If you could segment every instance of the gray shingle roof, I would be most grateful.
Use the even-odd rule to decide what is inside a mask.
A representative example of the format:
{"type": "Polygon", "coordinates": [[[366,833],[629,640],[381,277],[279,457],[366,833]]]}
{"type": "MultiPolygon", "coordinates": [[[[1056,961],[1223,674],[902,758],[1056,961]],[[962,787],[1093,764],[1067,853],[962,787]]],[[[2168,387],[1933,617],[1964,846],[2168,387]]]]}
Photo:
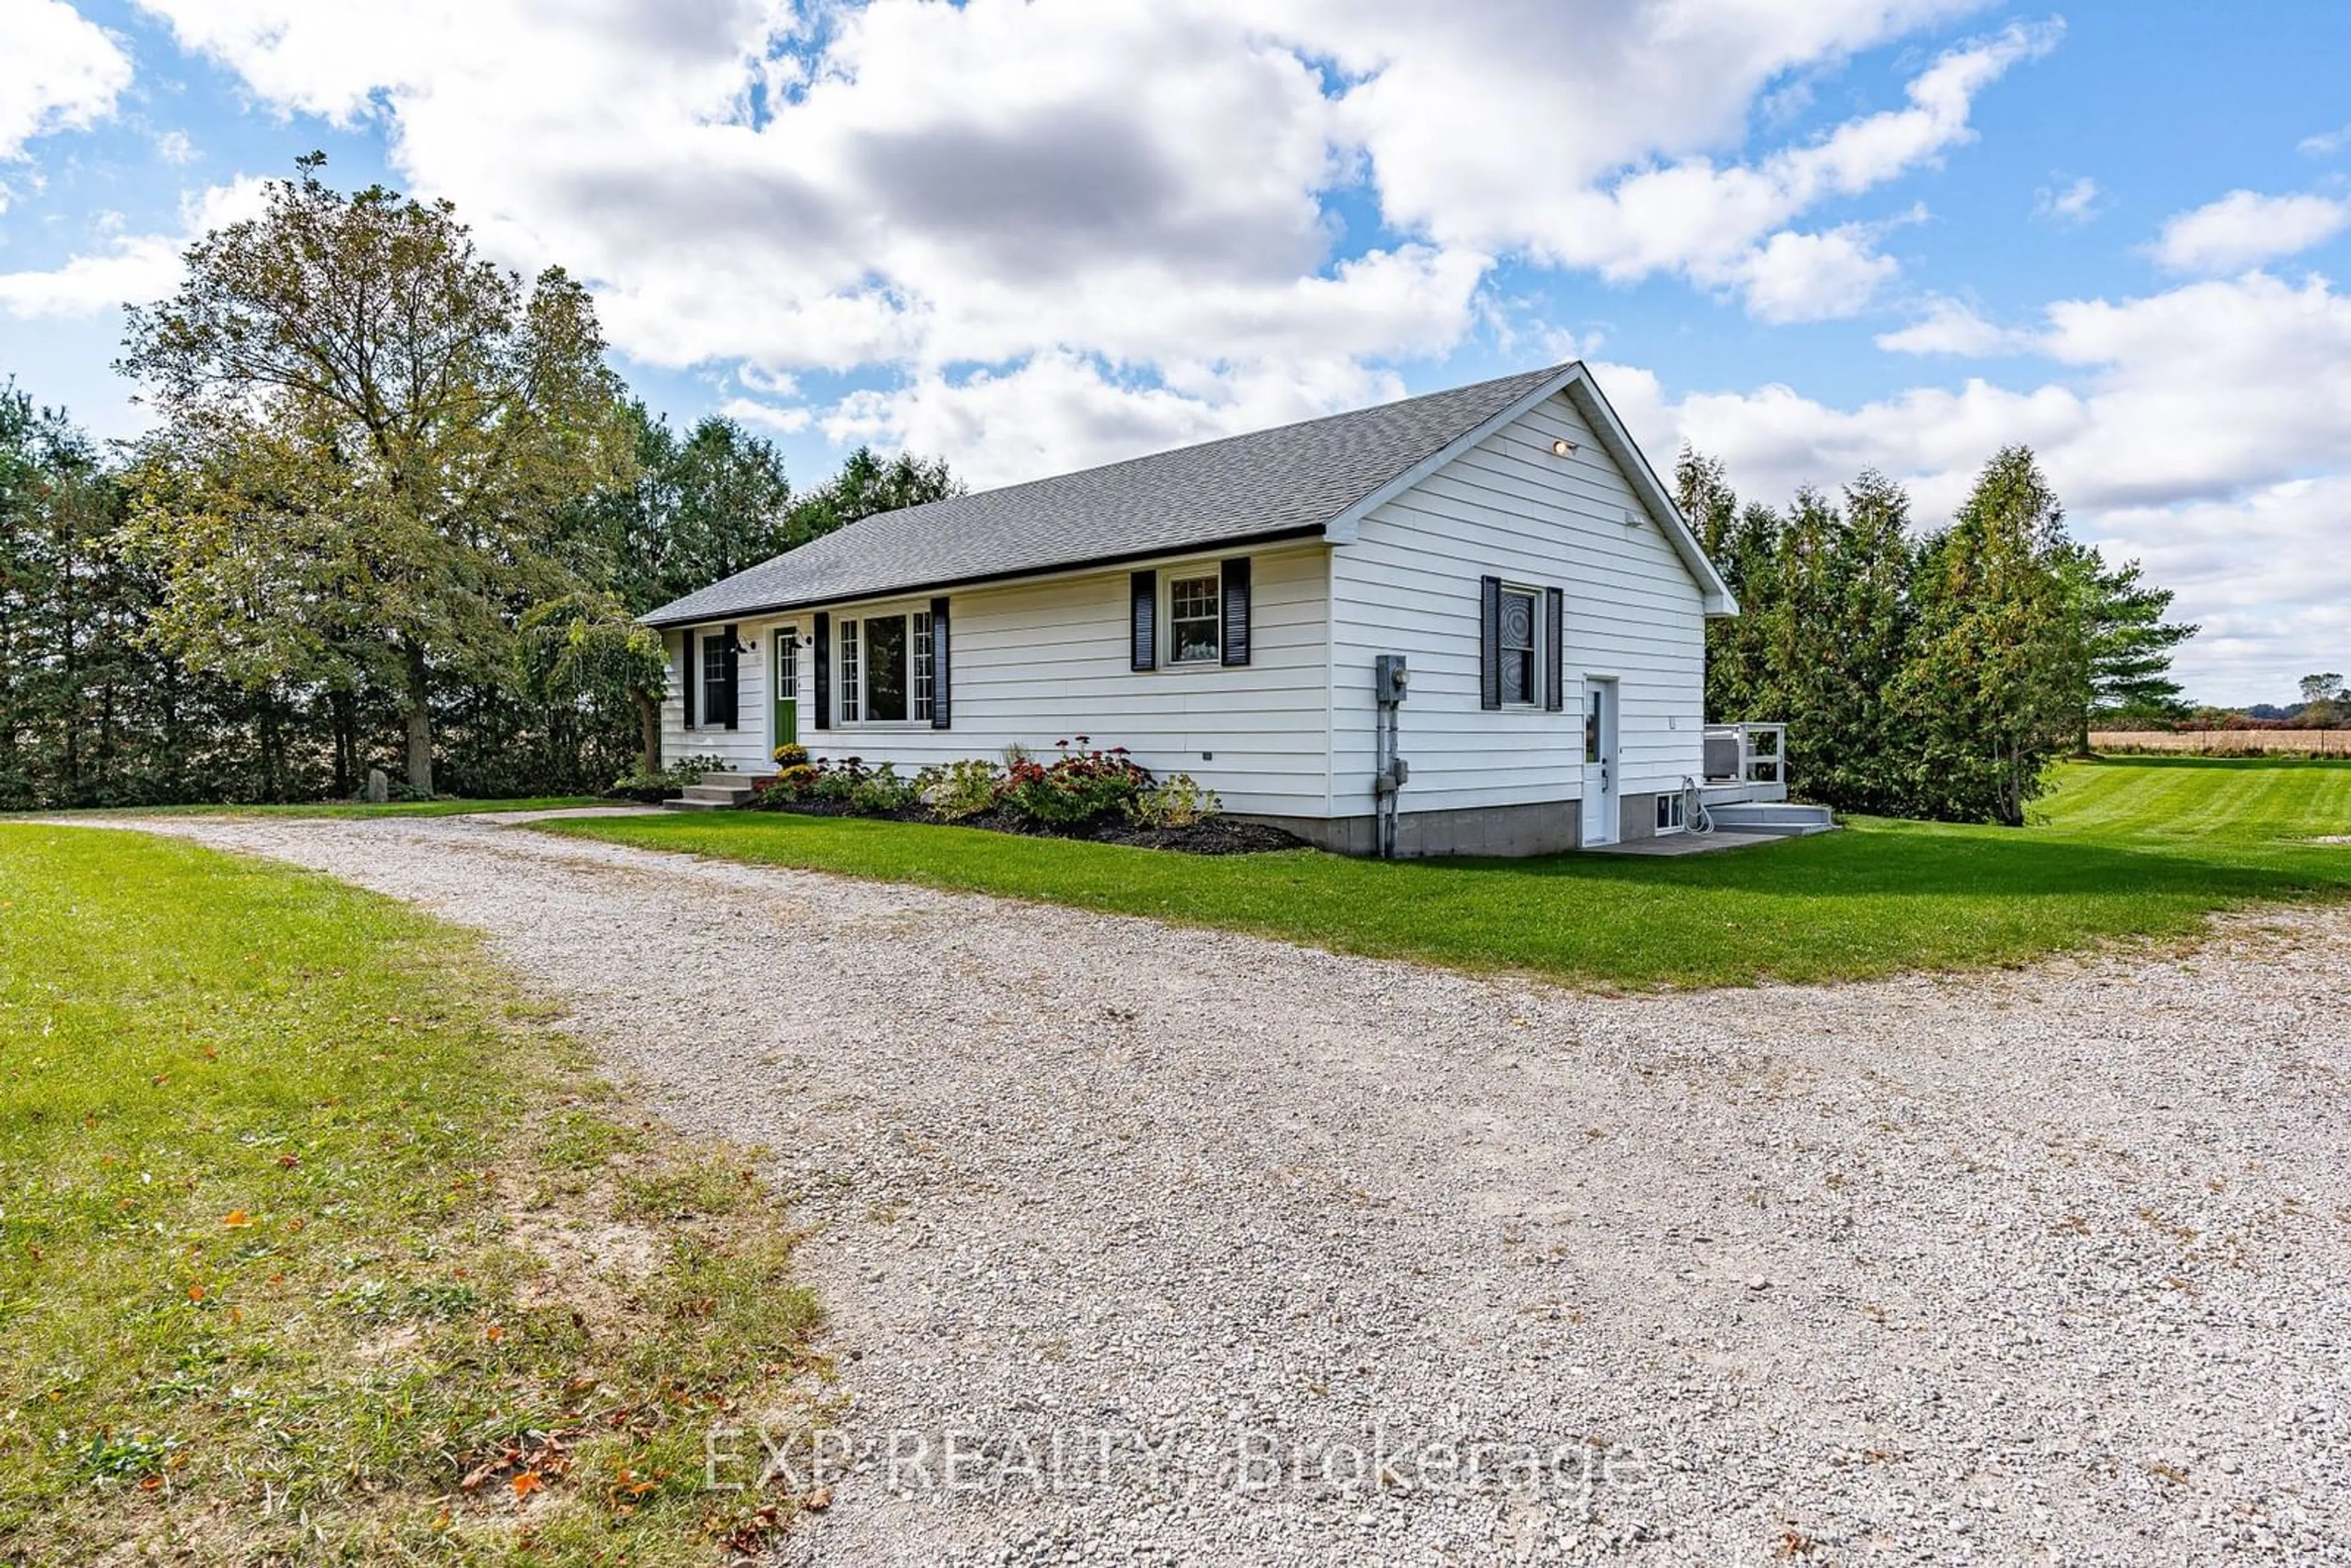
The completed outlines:
{"type": "Polygon", "coordinates": [[[1384,486],[1558,377],[1566,367],[1555,367],[874,516],[663,606],[643,619],[664,625],[709,621],[1317,530],[1384,486]]]}

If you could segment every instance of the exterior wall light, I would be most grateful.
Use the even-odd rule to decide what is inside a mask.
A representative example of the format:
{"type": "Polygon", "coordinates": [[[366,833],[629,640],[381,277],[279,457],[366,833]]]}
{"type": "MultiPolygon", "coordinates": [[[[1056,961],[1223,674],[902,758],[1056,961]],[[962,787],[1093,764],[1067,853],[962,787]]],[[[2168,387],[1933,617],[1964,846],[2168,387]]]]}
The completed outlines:
{"type": "Polygon", "coordinates": [[[1564,458],[1571,456],[1576,449],[1574,443],[1563,437],[1555,439],[1551,445],[1552,454],[1556,457],[1564,458]]]}

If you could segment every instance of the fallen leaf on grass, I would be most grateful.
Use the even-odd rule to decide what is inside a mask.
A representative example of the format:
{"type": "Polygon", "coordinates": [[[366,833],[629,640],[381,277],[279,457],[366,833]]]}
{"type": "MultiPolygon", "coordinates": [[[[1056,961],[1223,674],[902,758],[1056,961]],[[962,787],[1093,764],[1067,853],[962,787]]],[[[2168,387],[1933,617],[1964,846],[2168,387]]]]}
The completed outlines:
{"type": "Polygon", "coordinates": [[[510,1484],[517,1500],[524,1499],[545,1490],[543,1480],[537,1470],[525,1470],[511,1478],[510,1484]]]}
{"type": "Polygon", "coordinates": [[[222,1223],[225,1227],[234,1228],[249,1228],[254,1222],[246,1210],[236,1209],[231,1211],[224,1217],[222,1223]]]}

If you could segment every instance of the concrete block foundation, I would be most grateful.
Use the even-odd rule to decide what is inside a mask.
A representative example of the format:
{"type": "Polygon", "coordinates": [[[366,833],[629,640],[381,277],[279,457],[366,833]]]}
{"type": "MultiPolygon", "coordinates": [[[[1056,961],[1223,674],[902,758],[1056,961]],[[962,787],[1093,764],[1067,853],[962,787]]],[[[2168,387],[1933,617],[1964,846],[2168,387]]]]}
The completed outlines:
{"type": "MultiPolygon", "coordinates": [[[[1552,802],[1400,813],[1397,825],[1397,857],[1468,856],[1521,857],[1552,853],[1580,848],[1581,801],[1567,800],[1552,802]]],[[[1365,814],[1324,818],[1234,812],[1235,819],[1279,827],[1325,851],[1364,858],[1377,853],[1375,817],[1365,814]]],[[[1656,793],[1625,796],[1619,801],[1621,841],[1646,840],[1656,836],[1656,793]]]]}

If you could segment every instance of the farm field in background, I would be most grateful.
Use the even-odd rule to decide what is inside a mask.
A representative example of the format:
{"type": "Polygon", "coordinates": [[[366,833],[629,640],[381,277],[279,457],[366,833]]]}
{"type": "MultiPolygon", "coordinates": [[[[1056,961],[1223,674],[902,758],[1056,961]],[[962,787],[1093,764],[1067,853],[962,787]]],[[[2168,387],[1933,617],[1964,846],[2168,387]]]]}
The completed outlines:
{"type": "Polygon", "coordinates": [[[2351,729],[2225,729],[2203,731],[2122,731],[2095,732],[2089,737],[2093,749],[2107,754],[2170,753],[2233,756],[2254,754],[2351,756],[2351,729]]]}

